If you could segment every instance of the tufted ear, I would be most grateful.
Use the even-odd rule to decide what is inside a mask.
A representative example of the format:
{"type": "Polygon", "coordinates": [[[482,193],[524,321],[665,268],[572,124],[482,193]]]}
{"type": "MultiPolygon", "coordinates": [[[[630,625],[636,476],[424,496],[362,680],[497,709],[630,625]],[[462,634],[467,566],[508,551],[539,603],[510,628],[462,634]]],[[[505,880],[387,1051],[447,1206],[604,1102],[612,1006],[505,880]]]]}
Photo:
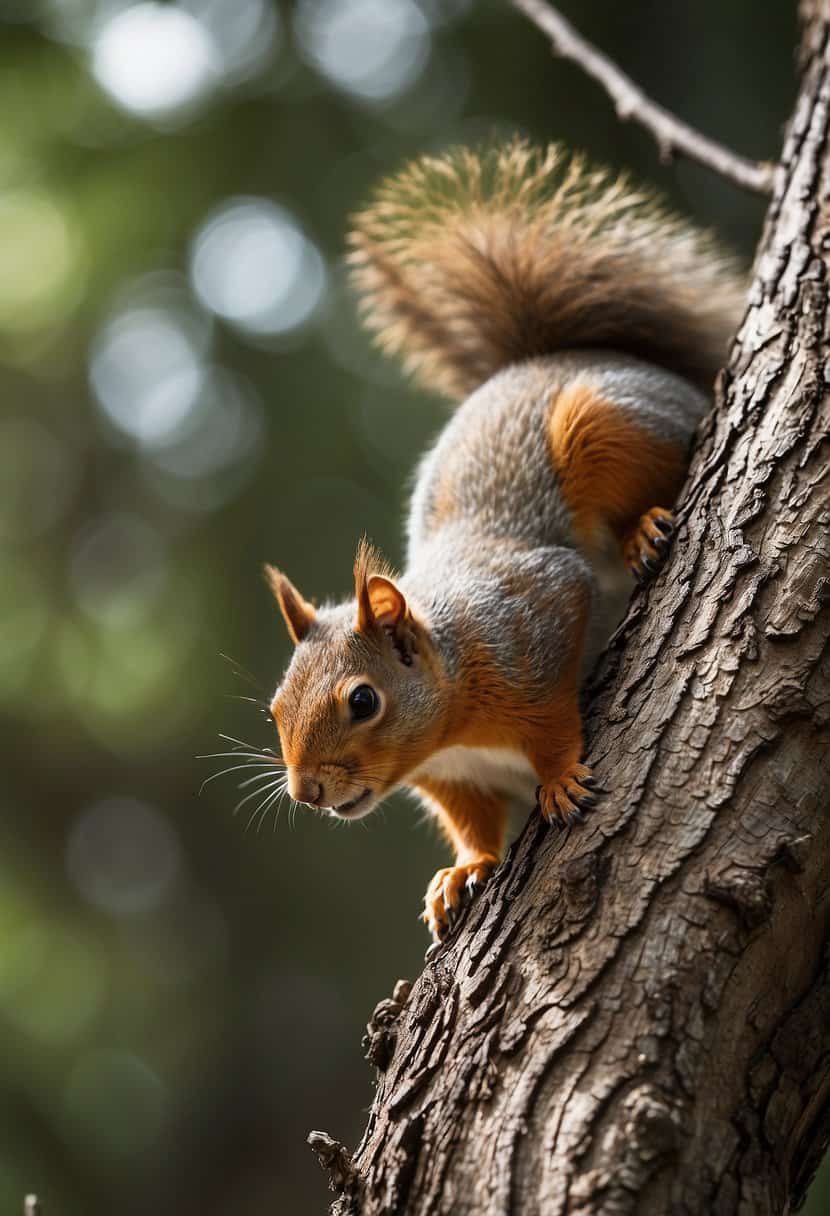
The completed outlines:
{"type": "Polygon", "coordinates": [[[369,633],[380,623],[376,615],[370,584],[377,580],[391,583],[391,570],[378,550],[365,538],[365,537],[359,542],[354,565],[354,576],[357,611],[355,626],[356,632],[369,633]]]}
{"type": "Polygon", "coordinates": [[[275,596],[284,619],[292,642],[296,644],[303,640],[316,617],[314,606],[306,601],[289,579],[275,567],[267,564],[264,568],[265,577],[275,596]]]}
{"type": "Polygon", "coordinates": [[[409,667],[418,651],[418,636],[420,629],[411,612],[405,596],[393,578],[391,569],[379,553],[364,538],[358,547],[354,569],[357,610],[355,628],[359,633],[384,635],[402,662],[409,667]]]}
{"type": "Polygon", "coordinates": [[[390,568],[380,554],[364,539],[358,547],[354,570],[357,607],[355,630],[360,633],[384,636],[403,664],[410,667],[419,651],[419,638],[423,631],[413,615],[403,592],[394,579],[390,568]]]}

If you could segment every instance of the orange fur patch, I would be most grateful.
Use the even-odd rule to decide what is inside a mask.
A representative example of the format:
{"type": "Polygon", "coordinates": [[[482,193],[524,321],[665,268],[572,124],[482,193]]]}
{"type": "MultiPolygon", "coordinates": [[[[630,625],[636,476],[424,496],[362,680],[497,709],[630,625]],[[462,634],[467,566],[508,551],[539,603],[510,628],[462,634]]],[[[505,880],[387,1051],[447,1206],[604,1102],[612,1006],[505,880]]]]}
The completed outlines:
{"type": "Polygon", "coordinates": [[[611,401],[604,399],[590,385],[574,384],[553,398],[548,425],[548,436],[552,461],[556,470],[562,495],[571,511],[576,534],[586,543],[593,542],[604,523],[621,543],[642,515],[657,504],[671,505],[682,486],[686,468],[686,454],[681,447],[657,437],[635,422],[611,401]]]}
{"type": "MultiPolygon", "coordinates": [[[[527,668],[517,679],[507,680],[494,661],[491,648],[474,637],[468,637],[445,732],[441,741],[441,746],[496,747],[514,748],[525,754],[543,782],[580,758],[582,743],[582,723],[578,700],[578,690],[583,641],[590,607],[588,597],[584,594],[571,635],[562,639],[565,660],[555,685],[539,687],[539,674],[531,669],[532,657],[528,655],[527,668]]],[[[581,594],[581,588],[576,584],[570,590],[575,597],[581,594]]]]}
{"type": "Polygon", "coordinates": [[[438,780],[425,777],[418,779],[416,788],[428,797],[433,804],[440,824],[454,848],[458,864],[484,858],[496,859],[501,855],[507,814],[505,798],[464,783],[438,780]]]}

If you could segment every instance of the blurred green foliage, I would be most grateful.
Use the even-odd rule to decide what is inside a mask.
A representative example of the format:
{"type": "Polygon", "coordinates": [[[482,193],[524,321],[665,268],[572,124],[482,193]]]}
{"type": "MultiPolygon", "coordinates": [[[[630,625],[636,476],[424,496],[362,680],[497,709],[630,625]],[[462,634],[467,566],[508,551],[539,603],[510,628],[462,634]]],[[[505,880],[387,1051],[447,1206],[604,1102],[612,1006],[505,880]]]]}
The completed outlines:
{"type": "MultiPolygon", "coordinates": [[[[646,136],[617,122],[606,100],[570,66],[553,61],[541,36],[498,0],[305,0],[278,8],[271,0],[183,0],[165,5],[124,0],[0,0],[0,698],[4,748],[0,866],[0,1021],[6,1049],[0,1062],[0,1209],[17,1211],[24,1191],[38,1189],[49,1214],[319,1212],[326,1203],[322,1177],[303,1139],[317,1125],[354,1144],[372,1094],[359,1040],[367,1014],[400,975],[416,975],[426,941],[417,917],[422,891],[444,848],[403,798],[370,820],[341,831],[309,814],[251,823],[233,814],[236,773],[198,786],[223,763],[194,757],[230,749],[217,735],[268,743],[272,728],[243,696],[266,697],[288,656],[286,637],[258,572],[264,559],[279,562],[311,598],[347,593],[354,543],[365,529],[395,560],[401,556],[401,514],[414,462],[445,416],[369,349],[342,281],[341,258],[349,215],[384,171],[423,151],[501,131],[563,140],[653,180],[750,257],[763,207],[690,165],[660,166],[646,136]]],[[[774,156],[793,93],[791,5],[572,1],[564,9],[666,105],[751,155],[774,156]]]]}

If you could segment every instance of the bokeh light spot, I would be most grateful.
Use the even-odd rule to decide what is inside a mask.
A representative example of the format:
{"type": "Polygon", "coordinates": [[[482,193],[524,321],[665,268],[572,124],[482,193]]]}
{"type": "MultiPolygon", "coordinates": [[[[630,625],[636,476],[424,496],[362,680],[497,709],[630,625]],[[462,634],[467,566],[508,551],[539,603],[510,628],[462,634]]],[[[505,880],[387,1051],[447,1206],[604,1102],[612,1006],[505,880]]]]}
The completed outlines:
{"type": "Polygon", "coordinates": [[[107,798],[84,811],[72,828],[68,843],[66,864],[70,879],[89,902],[116,917],[129,917],[155,909],[172,890],[180,869],[180,853],[179,844],[166,818],[152,806],[133,798],[107,798]]]}
{"type": "Polygon", "coordinates": [[[280,19],[277,5],[271,0],[185,0],[183,7],[196,16],[212,36],[221,59],[225,81],[230,82],[249,78],[266,66],[273,57],[280,40],[280,19]]]}
{"type": "Polygon", "coordinates": [[[430,49],[429,27],[423,13],[414,0],[300,0],[295,13],[295,27],[301,48],[317,69],[339,88],[368,101],[381,101],[397,96],[414,83],[427,63],[430,49]]]}
{"type": "Polygon", "coordinates": [[[326,280],[323,260],[315,245],[307,238],[289,212],[266,199],[241,198],[232,200],[209,216],[195,238],[191,258],[191,275],[194,289],[202,303],[213,312],[254,335],[280,334],[295,329],[310,317],[322,297],[326,280]]]}
{"type": "Polygon", "coordinates": [[[122,628],[138,623],[157,601],[166,581],[168,566],[160,534],[143,519],[135,515],[120,512],[90,524],[75,541],[70,563],[71,579],[76,598],[83,611],[93,620],[111,627],[122,628]]]}
{"type": "Polygon", "coordinates": [[[6,191],[0,198],[0,328],[14,334],[37,329],[60,321],[74,308],[83,293],[85,274],[78,236],[58,202],[40,189],[6,191]]]}
{"type": "Polygon", "coordinates": [[[226,468],[243,464],[257,454],[263,430],[261,405],[250,384],[223,368],[214,366],[205,376],[195,409],[166,445],[152,452],[152,463],[159,469],[176,477],[190,481],[197,478],[208,478],[226,468]]]}
{"type": "Polygon", "coordinates": [[[106,416],[122,433],[148,445],[164,443],[194,408],[202,385],[204,352],[207,340],[204,327],[184,313],[159,307],[141,306],[118,313],[106,324],[94,343],[91,355],[90,378],[98,402],[106,416]]]}
{"type": "Polygon", "coordinates": [[[93,44],[92,59],[93,72],[100,85],[124,109],[145,117],[162,117],[192,105],[209,92],[215,82],[219,68],[218,55],[211,33],[196,17],[175,5],[150,2],[135,5],[113,16],[99,30],[93,44]]]}

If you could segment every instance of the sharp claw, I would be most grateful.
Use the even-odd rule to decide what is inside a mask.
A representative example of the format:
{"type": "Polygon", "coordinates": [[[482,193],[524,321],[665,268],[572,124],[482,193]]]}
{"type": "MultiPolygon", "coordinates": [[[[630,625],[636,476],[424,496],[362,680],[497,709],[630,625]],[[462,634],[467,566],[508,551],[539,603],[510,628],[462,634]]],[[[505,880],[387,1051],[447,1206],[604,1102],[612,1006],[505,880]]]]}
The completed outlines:
{"type": "Polygon", "coordinates": [[[572,810],[567,817],[569,823],[574,823],[583,824],[585,821],[585,816],[578,810],[572,810]]]}
{"type": "Polygon", "coordinates": [[[590,774],[582,778],[581,777],[579,784],[586,788],[593,788],[596,784],[596,778],[590,774]]]}
{"type": "Polygon", "coordinates": [[[659,553],[665,553],[669,547],[669,541],[665,535],[661,535],[656,537],[652,538],[651,543],[657,549],[659,553]]]}
{"type": "Polygon", "coordinates": [[[480,883],[472,873],[465,882],[465,889],[471,898],[475,895],[483,884],[480,883]]]}
{"type": "Polygon", "coordinates": [[[439,939],[433,941],[426,951],[424,957],[424,963],[431,963],[441,950],[441,941],[439,939]]]}
{"type": "Polygon", "coordinates": [[[659,569],[659,565],[646,555],[641,558],[641,564],[649,574],[655,574],[659,569]]]}
{"type": "Polygon", "coordinates": [[[659,516],[655,516],[653,519],[653,523],[662,531],[665,536],[670,536],[674,530],[674,524],[669,520],[659,516]]]}
{"type": "Polygon", "coordinates": [[[597,804],[598,799],[597,799],[592,792],[591,794],[581,796],[578,801],[579,807],[585,809],[593,809],[597,804]]]}

